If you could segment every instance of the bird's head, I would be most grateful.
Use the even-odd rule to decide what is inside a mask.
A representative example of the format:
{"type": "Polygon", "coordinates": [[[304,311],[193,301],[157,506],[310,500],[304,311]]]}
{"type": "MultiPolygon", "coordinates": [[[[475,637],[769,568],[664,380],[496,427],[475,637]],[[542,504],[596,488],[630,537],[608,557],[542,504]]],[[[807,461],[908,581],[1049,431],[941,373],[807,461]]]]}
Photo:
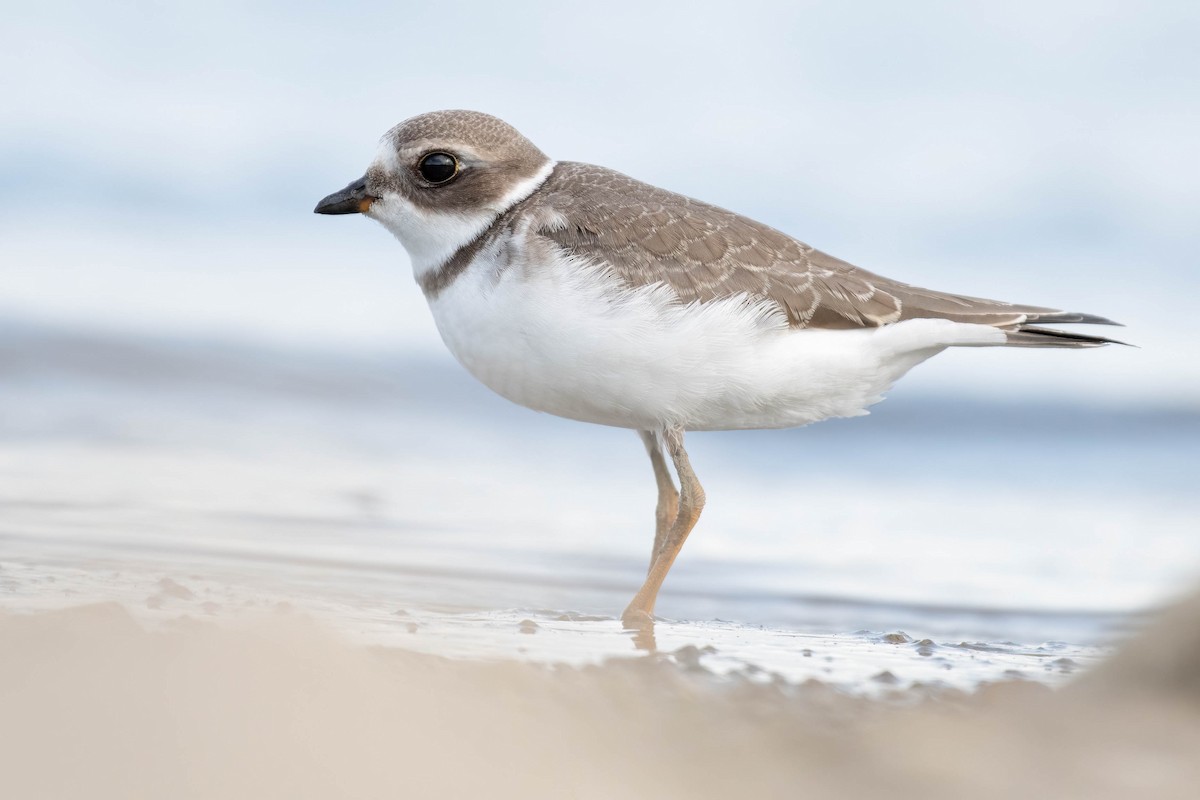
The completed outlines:
{"type": "Polygon", "coordinates": [[[480,112],[453,110],[426,113],[401,123],[383,135],[377,154],[363,177],[318,202],[314,212],[321,214],[363,214],[380,222],[399,239],[409,253],[418,274],[440,265],[461,246],[482,232],[500,213],[535,189],[553,169],[553,162],[526,138],[504,121],[480,112]]]}

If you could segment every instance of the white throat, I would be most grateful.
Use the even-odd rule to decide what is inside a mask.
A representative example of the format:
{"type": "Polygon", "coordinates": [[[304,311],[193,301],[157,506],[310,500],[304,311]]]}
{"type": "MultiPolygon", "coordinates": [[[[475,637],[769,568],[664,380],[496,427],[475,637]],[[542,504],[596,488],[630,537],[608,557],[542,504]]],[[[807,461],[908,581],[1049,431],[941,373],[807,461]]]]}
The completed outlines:
{"type": "Polygon", "coordinates": [[[417,279],[441,266],[458,250],[486,230],[499,215],[530,195],[544,183],[556,165],[555,161],[547,161],[535,174],[519,182],[494,203],[466,212],[444,212],[419,208],[397,193],[391,193],[373,202],[367,215],[383,224],[399,241],[409,254],[414,274],[417,279]]]}

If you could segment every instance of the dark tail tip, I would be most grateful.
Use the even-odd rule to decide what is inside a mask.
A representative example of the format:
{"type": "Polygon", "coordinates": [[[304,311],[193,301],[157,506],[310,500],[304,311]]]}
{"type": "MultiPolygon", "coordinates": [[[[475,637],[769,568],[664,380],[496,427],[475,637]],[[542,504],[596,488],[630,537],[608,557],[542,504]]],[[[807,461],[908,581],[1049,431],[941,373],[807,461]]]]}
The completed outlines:
{"type": "MultiPolygon", "coordinates": [[[[1039,347],[1078,348],[1097,347],[1112,344],[1127,346],[1134,346],[1124,342],[1110,338],[1064,331],[1034,326],[1023,325],[1015,330],[1006,331],[1008,346],[1039,347]]],[[[1094,322],[1089,318],[1087,324],[1101,324],[1120,325],[1112,321],[1094,322]]],[[[1068,320],[1073,322],[1082,320],[1068,320]]]]}

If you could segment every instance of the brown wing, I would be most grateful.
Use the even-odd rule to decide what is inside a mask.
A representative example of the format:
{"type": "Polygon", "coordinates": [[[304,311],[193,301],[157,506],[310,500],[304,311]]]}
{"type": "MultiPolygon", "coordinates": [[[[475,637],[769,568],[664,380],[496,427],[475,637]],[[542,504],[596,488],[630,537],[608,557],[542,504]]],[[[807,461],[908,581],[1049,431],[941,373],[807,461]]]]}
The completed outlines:
{"type": "Polygon", "coordinates": [[[1012,328],[1030,322],[1111,322],[1099,317],[944,293],[914,287],[870,273],[813,248],[767,226],[728,211],[645,184],[605,168],[562,161],[537,195],[544,222],[538,232],[571,254],[609,266],[633,287],[664,282],[685,302],[704,302],[741,293],[778,302],[794,327],[831,328],[873,327],[906,319],[934,317],[1012,328]]]}

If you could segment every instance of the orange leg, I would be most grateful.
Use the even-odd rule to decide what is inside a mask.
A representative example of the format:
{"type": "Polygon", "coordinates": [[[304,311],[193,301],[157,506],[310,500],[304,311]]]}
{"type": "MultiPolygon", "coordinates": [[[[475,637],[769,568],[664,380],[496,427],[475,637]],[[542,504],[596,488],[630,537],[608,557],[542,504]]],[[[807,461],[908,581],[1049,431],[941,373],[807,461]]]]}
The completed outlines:
{"type": "MultiPolygon", "coordinates": [[[[623,623],[630,628],[643,628],[652,623],[652,616],[658,592],[686,539],[698,520],[705,502],[705,493],[694,473],[683,445],[683,431],[679,429],[668,429],[662,433],[663,440],[674,464],[680,483],[680,490],[677,513],[667,532],[661,547],[656,543],[655,554],[646,580],[622,615],[623,623]]],[[[662,500],[660,481],[660,505],[662,500]]]]}
{"type": "Polygon", "coordinates": [[[638,431],[642,439],[650,458],[658,490],[658,495],[655,513],[656,529],[654,543],[649,563],[648,570],[652,569],[657,557],[664,549],[668,534],[678,513],[679,503],[679,493],[675,485],[663,452],[662,442],[658,434],[650,431],[638,431]]]}

